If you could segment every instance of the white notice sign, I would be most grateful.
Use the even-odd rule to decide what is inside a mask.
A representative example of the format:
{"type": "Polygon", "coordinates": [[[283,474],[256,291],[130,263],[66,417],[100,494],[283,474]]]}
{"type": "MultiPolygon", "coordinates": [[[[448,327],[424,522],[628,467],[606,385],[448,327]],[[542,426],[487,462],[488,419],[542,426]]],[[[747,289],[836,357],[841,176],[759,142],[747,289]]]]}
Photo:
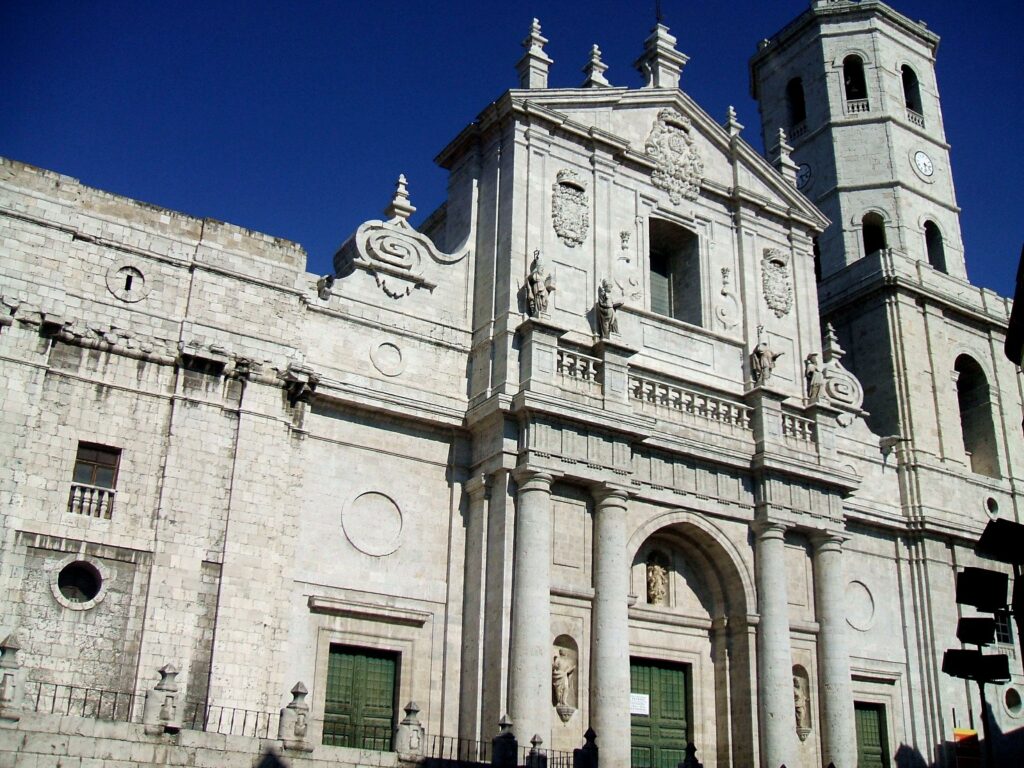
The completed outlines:
{"type": "Polygon", "coordinates": [[[648,694],[630,693],[630,711],[631,715],[635,715],[650,716],[650,698],[648,694]]]}

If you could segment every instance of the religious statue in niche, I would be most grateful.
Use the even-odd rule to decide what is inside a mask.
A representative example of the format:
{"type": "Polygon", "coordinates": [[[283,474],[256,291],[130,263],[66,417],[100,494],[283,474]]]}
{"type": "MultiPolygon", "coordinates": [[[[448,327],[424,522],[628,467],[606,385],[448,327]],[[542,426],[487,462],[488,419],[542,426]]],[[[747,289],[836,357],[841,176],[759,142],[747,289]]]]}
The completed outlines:
{"type": "Polygon", "coordinates": [[[822,369],[818,361],[818,354],[812,353],[807,356],[805,363],[805,375],[807,395],[809,402],[816,403],[822,400],[823,395],[824,379],[822,369]]]}
{"type": "Polygon", "coordinates": [[[795,667],[793,677],[793,686],[795,721],[797,733],[801,741],[805,741],[811,731],[811,723],[809,705],[809,686],[807,678],[800,667],[795,667]]]}
{"type": "Polygon", "coordinates": [[[617,310],[623,305],[623,301],[615,302],[612,298],[613,284],[608,280],[603,278],[598,289],[598,300],[596,306],[596,313],[599,336],[604,339],[610,338],[613,333],[618,335],[617,310]]]}
{"type": "Polygon", "coordinates": [[[569,721],[577,708],[577,685],[578,651],[574,640],[569,636],[561,635],[555,641],[552,665],[552,702],[559,716],[563,723],[569,721]]]}
{"type": "Polygon", "coordinates": [[[646,562],[647,604],[663,606],[668,605],[668,571],[666,558],[661,553],[651,553],[646,562]]]}
{"type": "Polygon", "coordinates": [[[762,339],[763,326],[758,326],[758,342],[750,356],[752,377],[754,382],[761,385],[766,385],[770,379],[777,359],[782,356],[782,352],[776,353],[772,351],[767,341],[762,339]]]}
{"type": "Polygon", "coordinates": [[[555,291],[554,277],[545,271],[539,250],[536,249],[526,287],[528,313],[532,318],[547,314],[550,294],[555,291]]]}
{"type": "Polygon", "coordinates": [[[556,233],[561,241],[570,248],[583,244],[589,227],[589,200],[583,183],[576,171],[564,169],[558,172],[552,195],[552,222],[556,233]]]}

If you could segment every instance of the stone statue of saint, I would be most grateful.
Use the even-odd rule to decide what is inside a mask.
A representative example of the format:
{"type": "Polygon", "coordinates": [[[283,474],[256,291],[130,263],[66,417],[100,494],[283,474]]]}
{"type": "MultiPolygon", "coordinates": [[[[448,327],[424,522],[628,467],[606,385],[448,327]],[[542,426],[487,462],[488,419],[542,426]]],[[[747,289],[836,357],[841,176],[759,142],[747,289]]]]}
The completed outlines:
{"type": "Polygon", "coordinates": [[[668,572],[666,567],[656,558],[651,558],[647,564],[647,602],[651,605],[667,605],[668,601],[668,572]]]}
{"type": "Polygon", "coordinates": [[[552,661],[552,687],[554,706],[559,707],[575,707],[572,695],[573,687],[573,677],[576,671],[576,666],[564,648],[559,648],[552,661]]]}
{"type": "Polygon", "coordinates": [[[777,359],[785,353],[774,353],[766,341],[759,341],[750,356],[751,368],[754,383],[767,384],[770,379],[777,359]]]}
{"type": "Polygon", "coordinates": [[[534,252],[534,257],[526,287],[528,312],[532,318],[547,313],[549,296],[555,289],[554,278],[544,270],[539,250],[534,252]]]}
{"type": "Polygon", "coordinates": [[[613,302],[611,295],[613,287],[608,279],[602,280],[598,289],[598,298],[596,310],[599,337],[607,339],[614,333],[618,334],[617,315],[617,309],[622,306],[624,302],[613,302]]]}
{"type": "Polygon", "coordinates": [[[818,362],[818,355],[815,353],[810,353],[805,360],[805,375],[807,394],[809,401],[813,403],[820,401],[823,393],[824,377],[820,366],[818,362]]]}
{"type": "Polygon", "coordinates": [[[797,676],[793,676],[795,718],[797,727],[805,727],[806,721],[806,701],[804,693],[802,689],[802,680],[797,676]]]}

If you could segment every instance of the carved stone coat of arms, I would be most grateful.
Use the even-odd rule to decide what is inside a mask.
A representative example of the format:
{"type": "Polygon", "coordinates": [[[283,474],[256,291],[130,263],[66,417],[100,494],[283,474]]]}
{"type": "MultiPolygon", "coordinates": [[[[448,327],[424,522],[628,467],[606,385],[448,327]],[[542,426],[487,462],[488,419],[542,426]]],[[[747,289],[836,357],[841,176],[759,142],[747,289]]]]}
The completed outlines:
{"type": "Polygon", "coordinates": [[[762,285],[765,301],[777,317],[781,317],[789,313],[792,307],[793,299],[793,288],[789,270],[789,257],[781,250],[770,248],[764,250],[762,258],[762,285]]]}
{"type": "Polygon", "coordinates": [[[658,188],[667,192],[672,203],[677,205],[684,199],[693,200],[697,197],[704,170],[703,161],[691,135],[691,120],[670,109],[662,109],[646,141],[645,151],[658,165],[652,173],[652,183],[658,188]]]}
{"type": "Polygon", "coordinates": [[[558,173],[552,196],[552,222],[556,233],[562,242],[569,247],[574,247],[583,243],[589,228],[589,201],[584,184],[577,173],[571,170],[563,170],[558,173]]]}

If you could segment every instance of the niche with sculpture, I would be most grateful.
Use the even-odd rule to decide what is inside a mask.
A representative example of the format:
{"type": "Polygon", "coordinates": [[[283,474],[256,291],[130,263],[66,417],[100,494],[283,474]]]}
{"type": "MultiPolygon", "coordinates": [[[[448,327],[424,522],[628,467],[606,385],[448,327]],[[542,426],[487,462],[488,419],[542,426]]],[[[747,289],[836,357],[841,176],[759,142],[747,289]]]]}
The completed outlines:
{"type": "Polygon", "coordinates": [[[567,635],[560,635],[555,640],[553,647],[552,672],[552,703],[559,717],[563,723],[567,723],[572,717],[578,707],[578,647],[574,639],[567,635]]]}
{"type": "Polygon", "coordinates": [[[658,606],[669,606],[669,561],[665,554],[657,550],[651,552],[647,557],[645,569],[647,604],[658,606]]]}
{"type": "Polygon", "coordinates": [[[795,719],[797,735],[801,742],[806,740],[812,729],[810,698],[810,689],[808,673],[802,665],[794,665],[792,672],[795,719]]]}

